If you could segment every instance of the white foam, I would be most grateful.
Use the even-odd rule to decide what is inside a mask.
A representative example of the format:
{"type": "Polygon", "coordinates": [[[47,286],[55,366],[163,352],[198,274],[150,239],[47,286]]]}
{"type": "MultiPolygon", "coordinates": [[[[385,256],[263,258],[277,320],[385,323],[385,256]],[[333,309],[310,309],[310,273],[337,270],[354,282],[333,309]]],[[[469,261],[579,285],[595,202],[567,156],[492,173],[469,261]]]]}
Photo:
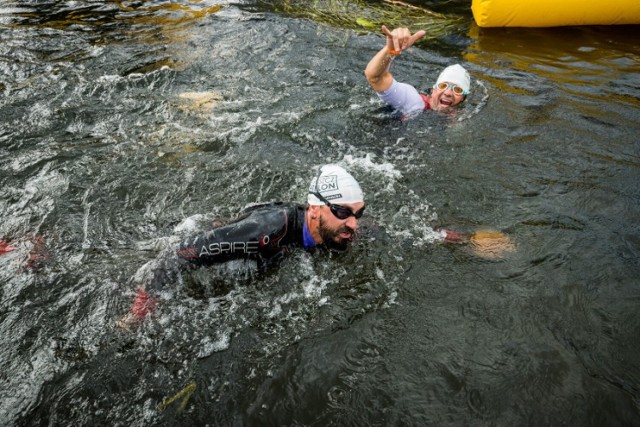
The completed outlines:
{"type": "Polygon", "coordinates": [[[201,340],[200,345],[200,349],[198,352],[197,357],[200,358],[208,357],[215,352],[223,351],[229,348],[230,343],[231,339],[231,335],[229,330],[218,333],[216,341],[212,340],[210,336],[206,336],[201,340]]]}
{"type": "Polygon", "coordinates": [[[400,171],[396,169],[392,163],[386,162],[378,163],[375,161],[376,155],[371,153],[366,153],[364,157],[355,157],[351,155],[345,155],[343,161],[345,163],[350,167],[356,167],[383,175],[390,179],[395,180],[399,179],[403,176],[400,171]]]}
{"type": "Polygon", "coordinates": [[[328,283],[326,280],[321,280],[319,277],[315,276],[308,281],[303,284],[303,289],[305,298],[309,299],[310,298],[320,299],[322,294],[323,290],[325,290],[328,283]]]}
{"type": "Polygon", "coordinates": [[[180,223],[174,227],[174,233],[178,233],[191,232],[197,231],[198,223],[205,220],[205,215],[201,214],[197,214],[184,219],[181,223],[180,223]]]}
{"type": "Polygon", "coordinates": [[[98,77],[97,82],[100,83],[112,83],[122,81],[123,79],[124,78],[119,75],[105,75],[98,77]]]}
{"type": "Polygon", "coordinates": [[[267,314],[267,317],[273,319],[273,318],[277,318],[282,312],[282,306],[278,303],[276,303],[273,307],[271,311],[267,314]]]}

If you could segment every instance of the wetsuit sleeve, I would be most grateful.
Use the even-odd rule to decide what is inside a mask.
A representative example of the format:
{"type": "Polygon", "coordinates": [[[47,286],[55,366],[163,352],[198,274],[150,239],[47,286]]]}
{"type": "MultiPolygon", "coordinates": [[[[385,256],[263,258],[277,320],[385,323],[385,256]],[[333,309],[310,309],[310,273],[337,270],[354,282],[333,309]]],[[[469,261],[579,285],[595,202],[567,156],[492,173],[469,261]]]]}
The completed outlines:
{"type": "Polygon", "coordinates": [[[252,213],[247,217],[235,222],[212,230],[183,242],[176,251],[178,257],[193,264],[202,265],[208,265],[233,259],[243,258],[256,259],[271,258],[284,250],[279,244],[287,232],[288,220],[286,209],[278,208],[265,211],[257,211],[252,213]]]}
{"type": "Polygon", "coordinates": [[[420,111],[425,109],[425,104],[423,99],[417,90],[412,86],[408,84],[398,82],[394,79],[390,88],[383,92],[376,92],[381,100],[395,109],[400,111],[405,114],[413,112],[420,111]]]}

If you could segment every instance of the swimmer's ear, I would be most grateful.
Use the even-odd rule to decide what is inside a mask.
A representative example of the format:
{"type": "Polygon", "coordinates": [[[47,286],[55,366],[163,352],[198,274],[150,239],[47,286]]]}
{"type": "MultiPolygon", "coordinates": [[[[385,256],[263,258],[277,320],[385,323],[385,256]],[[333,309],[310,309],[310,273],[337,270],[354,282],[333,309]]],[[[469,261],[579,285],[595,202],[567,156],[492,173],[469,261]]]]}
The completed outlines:
{"type": "Polygon", "coordinates": [[[308,205],[308,209],[312,219],[316,219],[318,216],[320,211],[321,205],[308,205]]]}

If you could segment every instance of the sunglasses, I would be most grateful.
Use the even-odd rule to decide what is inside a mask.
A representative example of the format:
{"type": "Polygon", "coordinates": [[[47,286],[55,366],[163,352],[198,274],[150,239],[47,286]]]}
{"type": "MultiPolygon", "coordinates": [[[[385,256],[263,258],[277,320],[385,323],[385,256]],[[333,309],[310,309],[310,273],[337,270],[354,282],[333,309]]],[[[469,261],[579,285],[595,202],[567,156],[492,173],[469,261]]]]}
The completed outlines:
{"type": "Polygon", "coordinates": [[[355,213],[350,209],[346,207],[338,205],[333,204],[323,197],[318,191],[309,193],[312,194],[329,207],[333,215],[337,218],[341,220],[345,220],[352,216],[353,216],[357,219],[361,218],[364,212],[365,207],[363,207],[355,213]]]}
{"type": "Polygon", "coordinates": [[[467,95],[463,88],[457,85],[444,82],[443,82],[436,84],[434,87],[440,90],[444,91],[450,88],[453,92],[454,94],[459,95],[467,95]]]}

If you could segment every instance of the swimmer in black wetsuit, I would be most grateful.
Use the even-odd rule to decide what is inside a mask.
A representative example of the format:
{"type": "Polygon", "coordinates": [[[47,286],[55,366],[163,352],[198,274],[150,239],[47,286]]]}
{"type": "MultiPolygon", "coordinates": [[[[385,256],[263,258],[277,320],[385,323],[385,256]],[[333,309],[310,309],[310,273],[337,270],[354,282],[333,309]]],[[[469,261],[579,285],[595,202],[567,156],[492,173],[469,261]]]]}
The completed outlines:
{"type": "MultiPolygon", "coordinates": [[[[123,328],[142,320],[154,310],[157,299],[149,292],[160,291],[165,284],[182,284],[183,273],[196,268],[218,264],[236,259],[255,260],[259,271],[263,271],[281,261],[287,253],[296,248],[302,248],[311,251],[320,246],[335,250],[345,250],[352,240],[365,207],[363,192],[354,178],[341,167],[334,165],[324,165],[311,183],[306,207],[301,205],[277,203],[253,206],[242,212],[239,218],[232,222],[186,240],[139,270],[136,280],[141,284],[130,311],[118,324],[123,328]]],[[[495,231],[484,231],[480,233],[461,233],[442,229],[438,240],[451,244],[469,244],[477,255],[491,259],[499,258],[503,253],[514,249],[507,236],[495,231]]]]}
{"type": "Polygon", "coordinates": [[[310,184],[306,207],[301,205],[274,203],[255,206],[245,210],[237,220],[184,241],[168,255],[164,255],[156,262],[139,290],[129,313],[121,322],[123,326],[140,321],[155,308],[156,300],[148,291],[159,290],[167,283],[180,283],[184,272],[198,267],[211,265],[237,259],[250,259],[256,261],[259,270],[263,271],[277,263],[294,248],[313,250],[320,245],[333,250],[345,250],[354,237],[358,222],[365,209],[364,195],[357,181],[342,167],[335,165],[324,165],[310,184]]]}

